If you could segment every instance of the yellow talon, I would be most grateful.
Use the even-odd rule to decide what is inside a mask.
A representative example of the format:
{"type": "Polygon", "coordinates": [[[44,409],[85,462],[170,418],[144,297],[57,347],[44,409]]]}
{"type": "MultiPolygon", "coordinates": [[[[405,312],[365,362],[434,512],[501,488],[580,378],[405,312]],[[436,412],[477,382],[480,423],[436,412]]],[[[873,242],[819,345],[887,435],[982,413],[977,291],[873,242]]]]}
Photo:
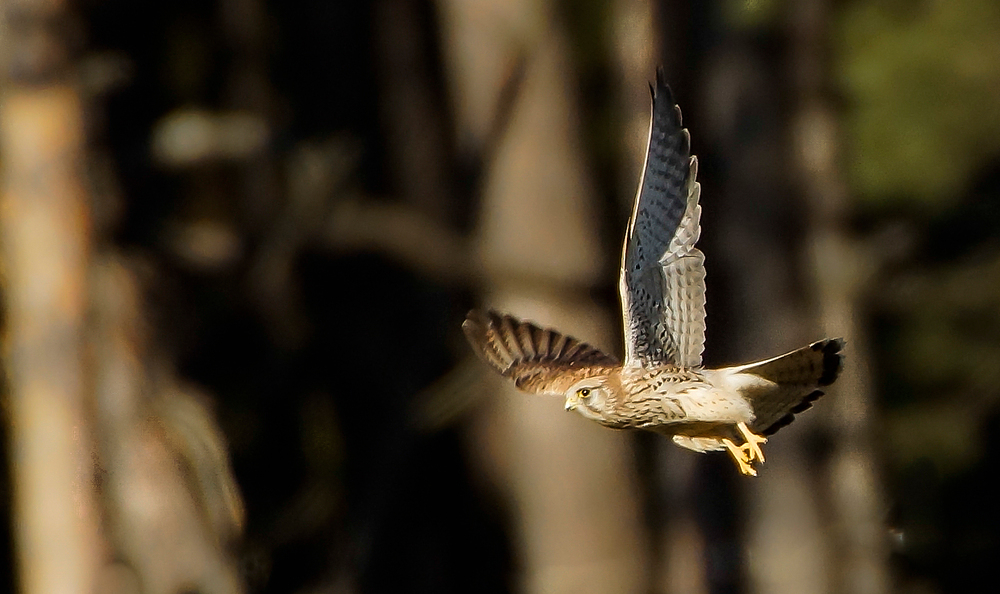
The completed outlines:
{"type": "Polygon", "coordinates": [[[765,459],[759,444],[766,443],[767,439],[751,432],[744,422],[740,422],[736,426],[747,442],[741,446],[737,446],[730,439],[723,439],[722,442],[726,447],[736,462],[741,473],[751,476],[756,476],[757,472],[749,463],[755,460],[759,460],[762,464],[765,459]]]}
{"type": "Polygon", "coordinates": [[[746,442],[741,449],[745,450],[747,461],[751,461],[756,459],[763,463],[765,459],[762,451],[758,444],[762,444],[767,442],[767,438],[752,433],[748,428],[745,423],[741,422],[736,425],[745,438],[746,442]]]}
{"type": "Polygon", "coordinates": [[[728,439],[723,439],[722,442],[727,448],[743,474],[751,476],[756,476],[756,470],[751,467],[749,463],[750,459],[744,451],[744,446],[736,446],[733,442],[728,439]]]}

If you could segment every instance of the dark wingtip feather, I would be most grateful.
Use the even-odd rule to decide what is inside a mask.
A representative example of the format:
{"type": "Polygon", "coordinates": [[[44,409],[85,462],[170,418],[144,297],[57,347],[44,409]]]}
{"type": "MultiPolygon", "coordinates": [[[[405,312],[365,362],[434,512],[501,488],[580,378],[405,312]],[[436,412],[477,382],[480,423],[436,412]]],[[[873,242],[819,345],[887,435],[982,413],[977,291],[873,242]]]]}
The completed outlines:
{"type": "Polygon", "coordinates": [[[654,104],[661,101],[669,107],[673,107],[676,103],[670,86],[666,84],[663,67],[659,66],[656,70],[655,81],[655,85],[650,82],[650,89],[654,104]]]}

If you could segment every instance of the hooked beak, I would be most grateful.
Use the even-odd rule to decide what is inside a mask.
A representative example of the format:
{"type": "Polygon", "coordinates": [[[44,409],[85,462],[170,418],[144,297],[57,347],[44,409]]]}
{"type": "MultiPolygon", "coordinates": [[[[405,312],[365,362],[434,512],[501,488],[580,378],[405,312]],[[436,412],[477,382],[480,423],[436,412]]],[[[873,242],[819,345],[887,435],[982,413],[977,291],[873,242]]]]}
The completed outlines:
{"type": "Polygon", "coordinates": [[[565,404],[565,410],[570,411],[574,410],[578,405],[578,400],[573,398],[567,398],[565,404]]]}

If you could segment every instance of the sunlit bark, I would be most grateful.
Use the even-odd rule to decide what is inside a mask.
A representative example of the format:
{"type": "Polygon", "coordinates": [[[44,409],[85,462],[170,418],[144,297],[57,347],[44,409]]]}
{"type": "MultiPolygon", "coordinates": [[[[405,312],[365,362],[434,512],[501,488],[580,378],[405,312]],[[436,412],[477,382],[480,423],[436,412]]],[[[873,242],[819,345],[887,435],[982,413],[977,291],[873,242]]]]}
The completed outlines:
{"type": "Polygon", "coordinates": [[[0,258],[5,306],[4,354],[10,458],[14,501],[14,526],[21,592],[28,594],[64,594],[92,592],[103,549],[95,497],[92,434],[86,411],[87,380],[84,345],[88,263],[91,249],[90,223],[87,198],[83,183],[83,115],[79,93],[68,81],[68,51],[53,24],[69,17],[64,3],[24,1],[0,4],[0,184],[0,258]]]}

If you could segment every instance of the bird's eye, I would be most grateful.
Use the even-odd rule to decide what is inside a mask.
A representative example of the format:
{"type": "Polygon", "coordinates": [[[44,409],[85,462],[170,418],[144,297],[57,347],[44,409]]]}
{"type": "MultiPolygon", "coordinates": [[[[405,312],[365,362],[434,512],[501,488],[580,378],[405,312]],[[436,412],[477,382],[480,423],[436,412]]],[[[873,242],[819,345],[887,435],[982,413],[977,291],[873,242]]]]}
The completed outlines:
{"type": "Polygon", "coordinates": [[[589,388],[584,388],[579,390],[578,389],[578,394],[582,397],[584,398],[588,397],[591,393],[591,389],[589,388]]]}

